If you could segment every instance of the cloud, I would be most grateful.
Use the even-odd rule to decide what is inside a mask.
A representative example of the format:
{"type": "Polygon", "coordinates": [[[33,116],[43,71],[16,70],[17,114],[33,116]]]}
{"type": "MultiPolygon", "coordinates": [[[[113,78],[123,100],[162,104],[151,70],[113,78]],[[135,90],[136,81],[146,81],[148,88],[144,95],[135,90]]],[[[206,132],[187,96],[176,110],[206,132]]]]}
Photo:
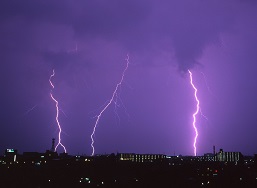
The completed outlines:
{"type": "MultiPolygon", "coordinates": [[[[27,0],[22,2],[6,1],[1,1],[2,20],[9,20],[22,19],[36,26],[45,23],[51,23],[48,25],[65,25],[73,30],[72,40],[77,41],[99,40],[119,43],[126,50],[130,52],[148,56],[153,59],[160,56],[164,53],[172,55],[177,64],[179,70],[183,72],[192,68],[199,63],[198,60],[201,56],[206,46],[219,41],[220,33],[230,31],[236,16],[235,7],[240,6],[240,1],[199,1],[201,0],[191,1],[187,0],[181,1],[134,1],[122,1],[112,0],[107,2],[97,1],[72,1],[66,0],[61,3],[58,1],[31,1],[27,0]]],[[[60,30],[52,35],[57,37],[63,33],[60,30]]],[[[66,54],[59,53],[60,58],[66,58],[66,54]]],[[[49,30],[53,29],[45,24],[46,28],[41,29],[49,30]]],[[[147,60],[147,65],[153,62],[147,60]]],[[[111,53],[115,54],[115,50],[111,53]]],[[[248,1],[248,4],[252,2],[248,1]]]]}

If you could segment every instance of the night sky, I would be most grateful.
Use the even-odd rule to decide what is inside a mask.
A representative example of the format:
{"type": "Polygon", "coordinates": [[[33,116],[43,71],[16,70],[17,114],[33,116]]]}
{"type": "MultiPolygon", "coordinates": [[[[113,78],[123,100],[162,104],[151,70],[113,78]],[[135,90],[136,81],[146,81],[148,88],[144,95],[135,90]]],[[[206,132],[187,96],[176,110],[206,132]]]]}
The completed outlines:
{"type": "MultiPolygon", "coordinates": [[[[29,151],[43,152],[51,147],[51,138],[58,138],[58,129],[55,119],[56,112],[55,105],[50,96],[50,91],[59,102],[60,111],[59,118],[63,131],[61,135],[62,142],[66,147],[69,154],[83,154],[90,155],[92,151],[90,138],[97,116],[111,97],[126,65],[126,59],[128,54],[130,63],[118,93],[116,112],[114,103],[104,112],[98,124],[94,138],[96,154],[123,152],[146,153],[161,153],[169,155],[193,155],[193,141],[195,134],[192,124],[193,119],[192,115],[196,109],[196,102],[194,98],[194,91],[190,83],[188,69],[192,70],[194,82],[197,88],[202,115],[197,115],[197,126],[199,133],[197,141],[197,155],[212,152],[213,145],[226,151],[241,151],[245,156],[257,153],[257,35],[257,2],[253,0],[163,0],[159,1],[147,0],[33,0],[0,0],[0,6],[0,120],[0,152],[3,153],[6,148],[18,149],[19,153],[29,151]],[[55,76],[51,78],[55,88],[51,88],[49,78],[54,68],[55,76]]],[[[58,146],[57,152],[63,152],[62,148],[58,146]]]]}

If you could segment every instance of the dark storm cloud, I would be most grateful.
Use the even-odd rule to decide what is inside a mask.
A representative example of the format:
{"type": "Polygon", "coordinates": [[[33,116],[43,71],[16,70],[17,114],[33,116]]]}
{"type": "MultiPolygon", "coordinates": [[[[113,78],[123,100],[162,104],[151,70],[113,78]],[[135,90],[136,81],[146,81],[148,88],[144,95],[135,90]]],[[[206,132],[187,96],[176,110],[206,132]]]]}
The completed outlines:
{"type": "MultiPolygon", "coordinates": [[[[35,23],[46,22],[68,25],[74,30],[74,36],[79,41],[81,37],[91,38],[99,38],[110,41],[115,41],[119,43],[126,49],[131,52],[143,53],[147,52],[159,56],[162,51],[173,54],[177,62],[180,71],[185,71],[194,67],[206,46],[219,41],[220,33],[228,31],[232,26],[234,14],[233,5],[238,2],[204,1],[158,1],[122,1],[112,0],[107,2],[97,1],[78,1],[74,2],[68,1],[62,1],[62,4],[58,1],[25,1],[21,2],[11,1],[1,1],[2,18],[9,19],[21,18],[35,23]]],[[[50,27],[44,29],[52,29],[50,27]]]]}
{"type": "Polygon", "coordinates": [[[190,1],[185,1],[181,2],[175,1],[150,2],[145,4],[140,4],[137,2],[133,1],[128,4],[121,3],[117,5],[108,2],[109,6],[102,6],[95,12],[85,11],[86,15],[82,15],[81,18],[74,22],[75,31],[82,35],[86,35],[103,38],[109,40],[119,41],[127,50],[132,51],[143,52],[147,51],[151,54],[155,54],[159,50],[165,51],[171,53],[173,52],[177,61],[179,69],[182,71],[192,68],[198,63],[197,60],[201,55],[204,48],[208,45],[212,43],[218,42],[220,33],[229,30],[232,23],[231,13],[227,13],[226,2],[222,7],[220,2],[214,1],[208,2],[198,1],[198,3],[190,1]]]}
{"type": "Polygon", "coordinates": [[[202,52],[206,46],[212,43],[218,42],[220,33],[230,30],[233,19],[233,7],[228,15],[226,7],[232,4],[222,3],[215,1],[206,2],[200,1],[196,2],[188,1],[171,1],[151,2],[143,4],[138,4],[138,2],[133,1],[128,4],[120,3],[119,6],[108,2],[109,6],[101,6],[100,10],[92,13],[85,11],[87,15],[83,15],[77,22],[74,19],[74,30],[82,35],[87,35],[104,38],[108,40],[114,40],[118,41],[129,51],[136,51],[143,54],[146,50],[149,54],[158,55],[159,50],[174,54],[176,60],[180,71],[186,71],[198,63],[197,59],[201,56],[202,52]]]}

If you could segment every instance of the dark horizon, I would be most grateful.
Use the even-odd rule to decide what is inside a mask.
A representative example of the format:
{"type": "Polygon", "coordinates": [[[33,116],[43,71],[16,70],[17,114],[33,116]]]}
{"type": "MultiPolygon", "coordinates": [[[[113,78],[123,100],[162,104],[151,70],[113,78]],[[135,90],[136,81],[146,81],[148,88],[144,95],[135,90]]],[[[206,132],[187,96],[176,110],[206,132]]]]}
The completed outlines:
{"type": "Polygon", "coordinates": [[[207,154],[211,154],[215,155],[220,152],[238,152],[242,154],[242,156],[250,156],[254,157],[257,153],[255,153],[251,155],[246,155],[240,151],[231,151],[225,150],[222,148],[216,149],[218,150],[207,151],[205,152],[201,155],[185,155],[173,153],[174,154],[160,153],[150,153],[132,152],[125,152],[127,151],[122,152],[116,151],[118,152],[106,153],[96,153],[93,155],[87,154],[82,152],[78,152],[75,154],[68,153],[55,151],[50,149],[47,149],[43,151],[36,151],[38,150],[32,151],[22,151],[22,153],[19,149],[15,148],[6,148],[2,153],[3,155],[0,153],[0,157],[1,156],[4,156],[4,153],[8,150],[12,150],[16,152],[17,152],[18,155],[22,155],[25,153],[42,153],[42,154],[50,152],[51,154],[51,152],[55,153],[60,156],[64,154],[66,155],[73,156],[89,156],[94,157],[99,156],[110,155],[114,154],[115,155],[122,153],[130,154],[149,155],[162,155],[171,156],[196,157],[201,157],[207,154]]]}
{"type": "Polygon", "coordinates": [[[215,155],[206,155],[203,157],[188,156],[182,157],[171,157],[159,154],[132,154],[122,153],[115,155],[93,156],[76,156],[58,155],[53,152],[48,152],[44,154],[34,153],[25,153],[23,156],[17,155],[17,151],[12,150],[8,150],[5,156],[0,158],[0,186],[9,187],[43,187],[47,188],[56,187],[76,187],[80,188],[85,187],[109,187],[114,188],[123,187],[189,187],[193,188],[206,187],[212,188],[217,187],[256,187],[257,183],[257,179],[256,175],[257,169],[257,154],[253,157],[245,157],[237,152],[220,152],[215,155]]]}

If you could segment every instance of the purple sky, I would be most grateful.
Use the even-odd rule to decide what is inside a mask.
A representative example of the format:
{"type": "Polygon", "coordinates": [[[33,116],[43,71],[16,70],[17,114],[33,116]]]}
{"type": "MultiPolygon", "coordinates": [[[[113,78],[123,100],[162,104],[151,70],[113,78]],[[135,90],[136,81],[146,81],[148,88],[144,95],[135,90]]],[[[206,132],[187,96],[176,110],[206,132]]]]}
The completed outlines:
{"type": "MultiPolygon", "coordinates": [[[[61,109],[60,120],[63,129],[62,142],[70,154],[85,154],[90,155],[92,151],[90,138],[97,115],[106,101],[110,99],[117,83],[126,64],[126,54],[130,55],[130,64],[125,76],[119,95],[121,100],[118,107],[119,120],[115,114],[113,104],[105,111],[96,130],[95,139],[96,154],[123,152],[193,155],[193,147],[194,131],[192,125],[192,115],[196,108],[194,93],[189,81],[188,68],[192,71],[197,88],[202,113],[208,117],[208,121],[201,115],[197,115],[197,125],[199,132],[197,143],[198,156],[211,151],[214,144],[217,150],[222,148],[226,151],[240,151],[247,156],[257,153],[257,81],[256,77],[257,63],[257,3],[253,0],[193,0],[165,0],[161,1],[139,0],[85,0],[63,0],[62,2],[55,0],[26,0],[22,1],[0,0],[0,81],[1,86],[0,101],[0,126],[0,152],[7,148],[16,148],[19,152],[30,151],[43,152],[51,147],[51,139],[59,134],[55,118],[55,105],[50,96],[51,87],[48,80],[54,68],[56,75],[51,79],[56,86],[52,93],[58,101],[61,109]],[[77,52],[73,51],[77,44],[77,52]]],[[[64,151],[59,147],[58,152],[64,151]]]]}

